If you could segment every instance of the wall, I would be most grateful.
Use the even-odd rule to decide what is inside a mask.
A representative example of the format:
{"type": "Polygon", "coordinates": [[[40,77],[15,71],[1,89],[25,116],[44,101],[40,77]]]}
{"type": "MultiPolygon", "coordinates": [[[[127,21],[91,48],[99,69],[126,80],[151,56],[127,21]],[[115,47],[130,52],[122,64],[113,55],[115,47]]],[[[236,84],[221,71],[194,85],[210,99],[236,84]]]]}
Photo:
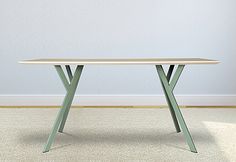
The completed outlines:
{"type": "MultiPolygon", "coordinates": [[[[232,0],[138,0],[50,0],[42,0],[38,1],[30,0],[0,0],[0,7],[0,83],[0,95],[15,95],[64,94],[65,91],[53,67],[45,65],[23,65],[16,63],[20,60],[34,58],[55,57],[70,58],[87,57],[91,58],[110,57],[114,58],[127,57],[201,57],[221,60],[222,64],[215,65],[200,65],[187,66],[175,90],[175,94],[194,95],[236,95],[236,77],[235,73],[236,67],[236,1],[232,0]]],[[[154,67],[146,66],[86,66],[83,72],[78,93],[83,95],[94,94],[122,94],[126,95],[133,94],[150,95],[161,94],[161,87],[154,67]]]]}

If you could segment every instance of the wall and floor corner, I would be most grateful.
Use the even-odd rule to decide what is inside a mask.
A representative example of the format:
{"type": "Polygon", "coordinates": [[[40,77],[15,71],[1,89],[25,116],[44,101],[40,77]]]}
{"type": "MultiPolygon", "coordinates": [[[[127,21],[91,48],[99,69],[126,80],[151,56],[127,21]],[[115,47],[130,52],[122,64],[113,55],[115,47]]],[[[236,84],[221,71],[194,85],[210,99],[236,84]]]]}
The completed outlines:
{"type": "MultiPolygon", "coordinates": [[[[217,0],[202,1],[188,0],[179,1],[169,0],[148,0],[144,1],[138,0],[118,1],[104,0],[100,1],[92,0],[86,1],[82,0],[60,1],[0,1],[0,91],[0,105],[30,105],[34,104],[38,105],[47,103],[60,104],[64,93],[64,88],[58,77],[54,68],[49,66],[39,66],[23,65],[16,63],[20,60],[32,58],[69,57],[90,57],[134,58],[145,57],[202,57],[220,60],[221,64],[215,65],[187,66],[174,92],[179,96],[180,104],[199,105],[236,105],[236,76],[234,72],[236,68],[235,62],[236,58],[236,2],[232,0],[221,1],[217,0]],[[209,100],[202,100],[206,95],[209,100]]],[[[106,101],[111,101],[107,105],[117,104],[121,101],[125,104],[132,104],[148,105],[163,104],[164,100],[160,83],[154,67],[146,66],[87,66],[84,70],[80,81],[77,93],[82,96],[81,101],[75,100],[75,103],[82,104],[93,103],[93,105],[102,104],[106,101]]]]}

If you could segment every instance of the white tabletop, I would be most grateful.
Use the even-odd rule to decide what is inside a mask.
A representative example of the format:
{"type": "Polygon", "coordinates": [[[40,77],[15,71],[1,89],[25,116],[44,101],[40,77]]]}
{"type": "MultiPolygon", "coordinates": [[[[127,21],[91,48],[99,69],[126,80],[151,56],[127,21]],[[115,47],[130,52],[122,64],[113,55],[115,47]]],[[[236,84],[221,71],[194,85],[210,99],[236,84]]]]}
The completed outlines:
{"type": "Polygon", "coordinates": [[[182,65],[191,64],[216,64],[220,62],[216,60],[205,59],[201,58],[116,58],[99,58],[95,59],[81,58],[82,59],[78,58],[73,59],[73,58],[68,59],[56,58],[47,58],[43,59],[39,59],[25,60],[19,62],[19,63],[28,64],[42,64],[61,65],[91,65],[106,64],[129,65],[131,64],[138,65],[142,64],[147,65],[160,65],[165,64],[174,65],[178,64],[182,65]]]}

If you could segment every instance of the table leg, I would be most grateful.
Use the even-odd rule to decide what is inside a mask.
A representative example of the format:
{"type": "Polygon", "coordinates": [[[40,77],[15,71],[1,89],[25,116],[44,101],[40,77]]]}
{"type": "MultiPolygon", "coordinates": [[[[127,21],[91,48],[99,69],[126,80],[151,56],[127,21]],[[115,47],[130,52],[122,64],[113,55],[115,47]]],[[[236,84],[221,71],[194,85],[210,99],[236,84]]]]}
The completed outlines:
{"type": "MultiPolygon", "coordinates": [[[[166,100],[168,104],[169,109],[174,123],[176,130],[177,133],[181,132],[176,116],[176,115],[169,99],[167,95],[167,93],[162,82],[161,81],[162,86],[166,99],[166,100]]],[[[170,65],[167,75],[167,78],[168,82],[170,81],[172,73],[174,69],[174,65],[170,65]]]]}
{"type": "Polygon", "coordinates": [[[76,89],[78,84],[83,67],[84,66],[77,66],[75,71],[74,76],[71,81],[71,83],[68,82],[63,71],[61,66],[59,65],[55,65],[55,67],[65,87],[67,91],[67,93],[65,97],[61,108],[58,114],[56,119],[52,130],[50,134],[46,144],[43,152],[48,152],[55,138],[55,136],[59,128],[60,124],[62,124],[62,120],[64,120],[64,123],[62,127],[64,127],[65,122],[69,111],[69,109],[73,100],[76,89]]]}
{"type": "MultiPolygon", "coordinates": [[[[69,111],[72,103],[73,99],[71,100],[70,101],[67,106],[65,112],[63,116],[63,118],[60,125],[59,129],[59,133],[60,132],[62,133],[66,122],[69,111]]],[[[71,69],[69,65],[66,65],[66,68],[70,82],[70,84],[71,84],[73,77],[73,75],[71,69]]],[[[78,75],[79,75],[78,77],[80,78],[83,68],[83,66],[79,66],[78,71],[78,75]]],[[[64,80],[63,78],[60,79],[64,80]]],[[[76,86],[77,88],[77,85],[76,86]]]]}
{"type": "Polygon", "coordinates": [[[184,120],[184,119],[178,105],[174,95],[173,92],[173,90],[183,70],[184,66],[185,65],[179,65],[171,81],[168,81],[167,77],[162,66],[163,65],[156,65],[156,68],[160,79],[163,86],[164,90],[167,95],[168,100],[169,100],[171,105],[173,108],[180,125],[182,130],[183,130],[184,135],[189,147],[191,151],[197,153],[197,151],[192,138],[184,120]]]}

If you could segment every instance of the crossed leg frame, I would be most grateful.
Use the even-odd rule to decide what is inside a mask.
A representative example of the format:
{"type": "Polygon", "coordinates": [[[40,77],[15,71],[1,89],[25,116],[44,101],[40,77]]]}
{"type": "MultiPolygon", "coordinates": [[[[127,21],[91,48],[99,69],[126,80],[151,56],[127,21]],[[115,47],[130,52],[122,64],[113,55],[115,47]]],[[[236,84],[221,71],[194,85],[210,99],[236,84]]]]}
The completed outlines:
{"type": "Polygon", "coordinates": [[[177,133],[181,132],[180,127],[181,127],[182,130],[186,141],[191,151],[192,152],[197,153],[197,151],[190,133],[188,129],[184,119],[178,105],[174,95],[173,92],[174,89],[181,74],[183,70],[185,65],[178,65],[178,66],[175,73],[170,81],[172,73],[174,69],[174,65],[170,65],[167,75],[166,75],[162,66],[163,65],[156,65],[156,68],[161,82],[166,99],[170,110],[171,114],[177,133]]]}
{"type": "MultiPolygon", "coordinates": [[[[174,69],[174,65],[170,65],[167,75],[166,75],[162,66],[163,65],[156,65],[156,67],[162,86],[170,111],[172,117],[177,133],[181,132],[180,127],[181,127],[188,145],[191,151],[195,153],[197,153],[197,151],[189,131],[187,127],[183,117],[173,93],[173,91],[182,72],[184,68],[184,65],[179,65],[176,70],[176,71],[171,80],[171,77],[174,69]]],[[[68,80],[67,78],[61,66],[62,65],[55,65],[57,72],[60,77],[67,92],[65,97],[61,108],[58,114],[54,124],[43,151],[44,153],[49,151],[52,144],[55,138],[57,132],[63,132],[63,131],[68,114],[71,106],[80,77],[83,69],[83,65],[79,65],[77,66],[73,76],[71,69],[69,65],[65,65],[68,76],[68,80]]]]}
{"type": "Polygon", "coordinates": [[[73,76],[70,66],[69,65],[65,65],[69,80],[68,81],[62,68],[61,65],[55,65],[55,67],[60,77],[67,92],[65,97],[61,108],[54,123],[53,128],[49,136],[43,152],[48,152],[55,138],[57,131],[62,132],[63,132],[64,127],[69,111],[70,108],[73,100],[78,83],[82,72],[83,67],[82,65],[78,65],[73,76]]]}

